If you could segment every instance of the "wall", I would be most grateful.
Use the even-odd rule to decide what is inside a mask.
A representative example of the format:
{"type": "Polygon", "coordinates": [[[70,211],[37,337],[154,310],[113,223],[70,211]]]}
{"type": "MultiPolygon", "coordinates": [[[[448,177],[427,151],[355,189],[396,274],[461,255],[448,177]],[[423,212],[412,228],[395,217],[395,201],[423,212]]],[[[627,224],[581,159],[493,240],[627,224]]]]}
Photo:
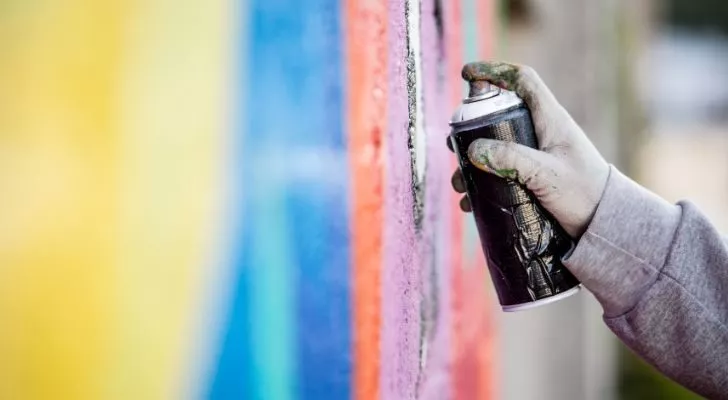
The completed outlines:
{"type": "Polygon", "coordinates": [[[211,276],[212,245],[219,240],[217,224],[221,217],[223,165],[218,161],[225,147],[226,123],[225,87],[231,77],[228,59],[231,37],[225,15],[229,5],[219,1],[39,1],[11,0],[0,3],[0,240],[0,399],[158,399],[181,398],[192,390],[198,355],[209,326],[203,325],[203,306],[214,294],[205,288],[211,276]]]}
{"type": "Polygon", "coordinates": [[[233,268],[237,277],[210,394],[251,398],[348,398],[398,398],[489,397],[490,340],[483,288],[486,283],[483,269],[463,270],[461,255],[462,216],[456,211],[448,180],[455,163],[444,145],[449,114],[460,95],[459,69],[464,57],[463,38],[477,23],[468,15],[491,12],[489,4],[423,1],[351,1],[341,3],[321,0],[295,6],[284,2],[250,1],[239,35],[246,46],[237,60],[245,69],[238,87],[244,118],[238,120],[231,174],[242,192],[234,239],[233,268]]]}
{"type": "Polygon", "coordinates": [[[455,162],[444,146],[448,116],[463,93],[458,71],[463,61],[484,58],[493,52],[497,18],[493,1],[280,0],[86,1],[8,0],[0,4],[0,188],[4,205],[0,210],[0,398],[153,399],[198,397],[259,399],[326,398],[490,398],[496,395],[493,300],[471,222],[459,213],[448,181],[455,162]]]}

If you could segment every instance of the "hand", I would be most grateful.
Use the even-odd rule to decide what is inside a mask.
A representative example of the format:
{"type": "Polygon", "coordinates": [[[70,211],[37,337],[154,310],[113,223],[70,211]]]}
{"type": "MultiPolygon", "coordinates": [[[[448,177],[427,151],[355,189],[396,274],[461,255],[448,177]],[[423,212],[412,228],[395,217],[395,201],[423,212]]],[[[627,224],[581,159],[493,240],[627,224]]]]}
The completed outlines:
{"type": "MultiPolygon", "coordinates": [[[[540,149],[536,150],[519,144],[489,139],[478,139],[471,144],[468,150],[469,159],[479,169],[505,178],[516,179],[534,194],[543,207],[550,212],[573,238],[577,239],[583,234],[592,218],[603,193],[609,174],[609,166],[581,129],[559,103],[534,70],[530,67],[504,63],[477,62],[468,64],[463,68],[462,75],[466,81],[485,80],[502,88],[516,92],[524,101],[530,109],[540,149]]],[[[452,177],[452,185],[457,192],[465,194],[465,184],[461,173],[458,169],[452,177]]],[[[463,197],[459,205],[466,212],[472,210],[467,197],[463,197]]]]}

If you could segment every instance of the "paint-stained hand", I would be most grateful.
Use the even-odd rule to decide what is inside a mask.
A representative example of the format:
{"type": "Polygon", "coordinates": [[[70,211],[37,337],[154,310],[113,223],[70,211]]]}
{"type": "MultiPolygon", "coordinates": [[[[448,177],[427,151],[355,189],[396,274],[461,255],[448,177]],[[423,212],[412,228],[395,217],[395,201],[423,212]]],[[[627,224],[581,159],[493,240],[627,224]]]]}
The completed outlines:
{"type": "MultiPolygon", "coordinates": [[[[519,144],[479,138],[470,145],[468,152],[471,162],[480,169],[505,178],[516,179],[534,193],[540,202],[559,222],[572,237],[577,238],[585,231],[595,211],[605,187],[609,173],[609,166],[581,129],[557,100],[535,71],[530,67],[498,62],[479,62],[467,64],[461,74],[466,81],[485,80],[505,89],[516,92],[526,103],[530,109],[540,149],[536,150],[519,144]]],[[[459,169],[453,176],[452,183],[457,192],[464,193],[466,188],[459,169]]],[[[464,211],[472,210],[465,196],[460,204],[464,211]]]]}

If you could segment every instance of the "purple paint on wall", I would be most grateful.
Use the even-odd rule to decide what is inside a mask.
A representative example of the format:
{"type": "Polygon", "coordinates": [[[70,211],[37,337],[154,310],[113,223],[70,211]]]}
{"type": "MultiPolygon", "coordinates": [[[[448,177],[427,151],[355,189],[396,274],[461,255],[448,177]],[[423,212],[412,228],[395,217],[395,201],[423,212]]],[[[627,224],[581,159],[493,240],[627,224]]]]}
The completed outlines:
{"type": "Polygon", "coordinates": [[[386,153],[385,176],[385,211],[384,250],[382,307],[381,378],[381,396],[383,400],[416,399],[416,389],[419,366],[419,345],[420,319],[419,300],[421,296],[418,269],[421,260],[417,260],[412,173],[412,162],[408,145],[408,115],[406,65],[407,48],[405,6],[405,1],[391,0],[389,4],[389,46],[390,50],[389,81],[388,128],[385,141],[386,153]]]}
{"type": "Polygon", "coordinates": [[[420,250],[427,259],[423,265],[429,275],[424,278],[433,295],[430,301],[431,311],[428,324],[431,328],[426,338],[428,348],[424,378],[420,390],[420,398],[427,400],[444,399],[450,398],[451,373],[450,366],[451,336],[451,300],[450,296],[451,278],[449,264],[451,248],[450,231],[449,183],[448,150],[444,144],[448,133],[447,118],[448,93],[446,89],[443,75],[444,63],[442,48],[442,37],[438,29],[435,8],[437,0],[423,0],[422,5],[422,63],[424,122],[427,135],[427,159],[424,210],[425,214],[422,234],[428,247],[420,250]]]}

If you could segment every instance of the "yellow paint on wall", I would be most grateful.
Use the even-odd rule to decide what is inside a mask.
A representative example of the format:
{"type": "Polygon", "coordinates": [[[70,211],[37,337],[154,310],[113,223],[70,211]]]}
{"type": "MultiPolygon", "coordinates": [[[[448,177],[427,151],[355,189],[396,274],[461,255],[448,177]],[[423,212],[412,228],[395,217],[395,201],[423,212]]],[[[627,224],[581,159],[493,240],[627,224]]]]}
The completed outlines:
{"type": "Polygon", "coordinates": [[[191,377],[186,375],[191,363],[203,362],[187,357],[196,345],[195,325],[204,295],[205,283],[213,272],[210,248],[221,235],[215,234],[220,208],[222,180],[224,119],[228,115],[224,87],[228,82],[226,57],[231,53],[227,41],[226,11],[222,1],[190,0],[147,0],[139,2],[135,18],[129,21],[125,34],[123,75],[120,79],[120,115],[122,162],[124,166],[120,179],[122,190],[120,236],[117,264],[117,278],[123,288],[133,288],[133,293],[124,292],[124,301],[116,302],[126,324],[118,327],[119,343],[114,359],[120,363],[120,373],[115,375],[115,387],[124,388],[133,380],[142,393],[152,393],[151,398],[179,399],[189,395],[191,377]],[[142,352],[128,352],[130,348],[146,349],[142,352]]]}
{"type": "Polygon", "coordinates": [[[0,5],[0,361],[0,399],[174,399],[188,397],[192,390],[190,356],[198,344],[194,327],[202,308],[204,291],[220,215],[225,92],[228,38],[225,0],[148,1],[41,0],[1,0],[0,5]]]}

